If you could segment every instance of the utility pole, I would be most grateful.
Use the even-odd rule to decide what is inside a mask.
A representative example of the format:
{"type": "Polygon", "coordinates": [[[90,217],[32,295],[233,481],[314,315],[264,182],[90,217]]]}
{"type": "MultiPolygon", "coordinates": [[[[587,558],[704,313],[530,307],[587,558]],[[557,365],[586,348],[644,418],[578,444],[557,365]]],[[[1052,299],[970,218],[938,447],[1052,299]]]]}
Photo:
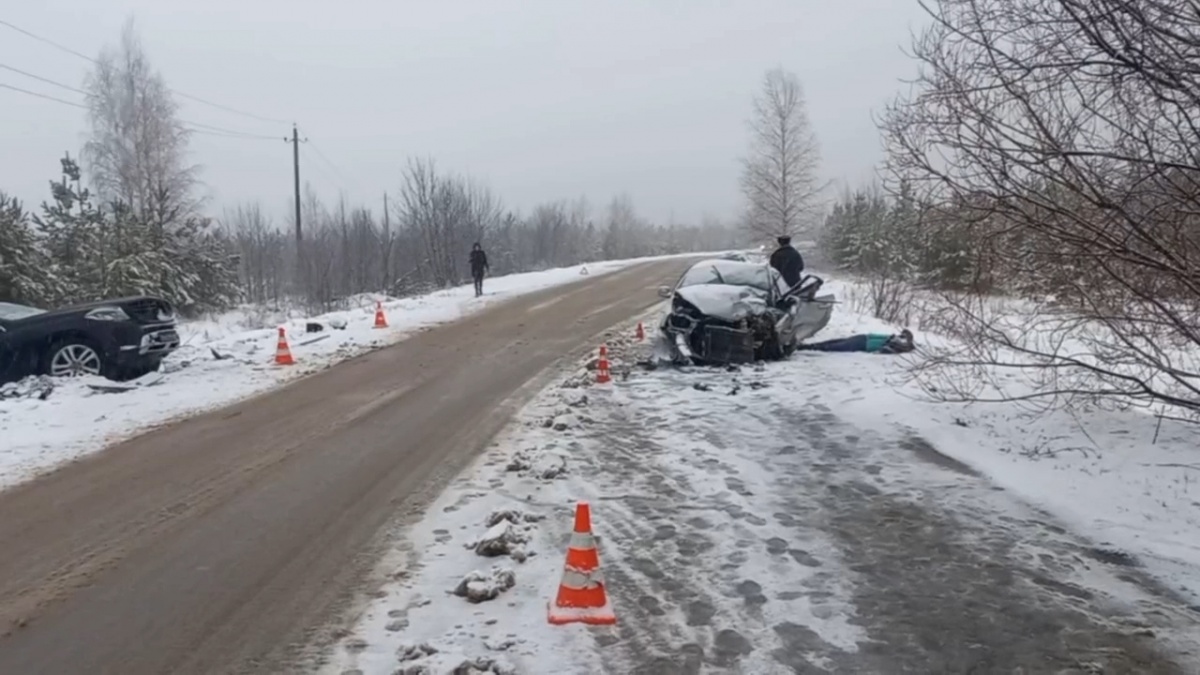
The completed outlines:
{"type": "Polygon", "coordinates": [[[389,289],[391,270],[392,236],[391,238],[388,201],[388,195],[386,190],[383,195],[383,218],[384,240],[382,262],[383,262],[382,279],[385,293],[389,289]]]}
{"type": "Polygon", "coordinates": [[[291,138],[284,138],[285,142],[291,143],[293,147],[294,179],[295,232],[297,246],[300,246],[302,239],[301,212],[300,174],[299,155],[299,142],[307,142],[307,139],[301,140],[298,135],[297,125],[293,124],[293,132],[291,138]]]}

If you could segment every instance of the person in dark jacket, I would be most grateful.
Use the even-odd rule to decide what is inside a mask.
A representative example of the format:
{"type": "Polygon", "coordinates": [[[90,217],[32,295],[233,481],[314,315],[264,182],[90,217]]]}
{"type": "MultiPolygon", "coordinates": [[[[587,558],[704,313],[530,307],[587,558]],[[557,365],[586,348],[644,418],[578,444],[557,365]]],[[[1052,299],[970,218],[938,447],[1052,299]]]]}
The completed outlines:
{"type": "Polygon", "coordinates": [[[779,247],[770,255],[769,264],[779,272],[789,287],[793,287],[800,282],[804,267],[804,261],[798,250],[791,246],[791,236],[778,236],[779,247]]]}
{"type": "Polygon", "coordinates": [[[482,296],[483,292],[483,281],[485,272],[489,270],[489,266],[486,254],[483,250],[480,243],[476,242],[473,246],[469,258],[470,265],[475,287],[476,297],[482,296]]]}

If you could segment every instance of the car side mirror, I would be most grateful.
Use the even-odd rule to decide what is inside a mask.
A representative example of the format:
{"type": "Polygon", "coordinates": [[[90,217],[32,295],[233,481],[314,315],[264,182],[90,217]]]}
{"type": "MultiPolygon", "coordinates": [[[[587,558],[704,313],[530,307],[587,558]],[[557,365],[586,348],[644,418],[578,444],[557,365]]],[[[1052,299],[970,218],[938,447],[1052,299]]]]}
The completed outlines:
{"type": "Polygon", "coordinates": [[[669,299],[672,295],[672,288],[668,286],[658,286],[658,293],[659,297],[665,299],[669,299]]]}

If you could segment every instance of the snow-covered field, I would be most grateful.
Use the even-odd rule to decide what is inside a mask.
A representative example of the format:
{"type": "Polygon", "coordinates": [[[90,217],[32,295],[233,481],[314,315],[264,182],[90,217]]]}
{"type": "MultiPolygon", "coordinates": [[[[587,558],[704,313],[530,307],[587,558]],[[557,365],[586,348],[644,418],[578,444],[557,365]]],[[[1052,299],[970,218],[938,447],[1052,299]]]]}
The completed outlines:
{"type": "MultiPolygon", "coordinates": [[[[926,402],[905,376],[903,359],[884,355],[800,353],[787,362],[737,370],[641,370],[604,387],[591,386],[587,370],[570,374],[531,403],[485,455],[450,487],[380,567],[389,581],[366,605],[360,621],[330,658],[328,673],[630,673],[739,672],[763,675],[829,668],[852,672],[966,672],[988,658],[1029,669],[1098,667],[1096,672],[1156,672],[1158,645],[1200,659],[1200,471],[1195,430],[1179,424],[1159,421],[1139,413],[1055,413],[1031,417],[1012,405],[964,406],[926,402]],[[546,610],[561,575],[574,502],[590,500],[603,565],[619,621],[616,628],[547,625],[546,610]],[[475,603],[453,593],[473,573],[496,598],[475,603]],[[482,556],[475,548],[488,537],[506,540],[514,555],[482,556]]],[[[896,330],[841,304],[821,337],[896,330]]],[[[639,352],[626,325],[612,341],[617,361],[629,366],[639,352]]],[[[827,287],[844,298],[853,288],[834,281],[827,287]]],[[[918,344],[938,337],[916,334],[918,344]]]]}
{"type": "Polygon", "coordinates": [[[580,280],[588,276],[609,273],[652,258],[612,261],[487,279],[485,297],[476,299],[471,285],[400,300],[380,296],[390,328],[373,329],[375,298],[364,298],[360,309],[310,318],[273,316],[261,311],[241,310],[210,319],[181,324],[182,347],[167,359],[161,372],[153,373],[125,387],[101,379],[54,382],[54,389],[42,400],[38,393],[43,384],[34,379],[5,386],[6,391],[25,395],[0,396],[0,490],[45,471],[162,424],[256,395],[370,350],[391,344],[431,325],[452,321],[504,299],[580,280]],[[285,326],[296,367],[273,366],[279,325],[285,326]],[[327,326],[321,333],[305,334],[308,319],[327,326]],[[346,327],[339,331],[328,326],[344,319],[346,327]]]}

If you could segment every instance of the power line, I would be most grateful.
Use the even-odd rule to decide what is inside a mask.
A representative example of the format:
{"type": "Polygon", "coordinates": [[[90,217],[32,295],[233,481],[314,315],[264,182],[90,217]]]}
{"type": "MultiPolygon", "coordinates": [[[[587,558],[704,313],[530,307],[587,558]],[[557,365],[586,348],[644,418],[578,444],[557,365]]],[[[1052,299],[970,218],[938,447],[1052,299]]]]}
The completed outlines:
{"type": "Polygon", "coordinates": [[[263,139],[263,141],[276,141],[283,137],[277,136],[269,136],[264,133],[248,133],[244,131],[235,131],[208,124],[201,124],[196,121],[178,120],[186,125],[193,127],[192,131],[199,133],[211,133],[211,135],[216,135],[227,136],[237,138],[254,138],[263,139]]]}
{"type": "Polygon", "coordinates": [[[191,100],[208,105],[212,107],[236,114],[270,123],[287,124],[287,121],[264,117],[219,104],[188,94],[172,89],[172,93],[183,98],[191,100]]]}
{"type": "MultiPolygon", "coordinates": [[[[324,181],[328,183],[331,188],[332,186],[337,194],[344,194],[345,190],[341,183],[330,175],[328,171],[319,164],[314,163],[318,173],[324,181]]],[[[307,160],[311,157],[307,151],[302,148],[301,153],[307,160]]],[[[311,148],[311,140],[307,143],[311,148]]]]}
{"type": "MultiPolygon", "coordinates": [[[[178,96],[236,114],[266,122],[282,124],[288,124],[287,121],[262,116],[204,99],[169,87],[171,92],[178,96]]],[[[36,40],[51,46],[64,52],[85,60],[92,64],[99,65],[97,60],[70,48],[21,28],[0,18],[0,24],[36,40]]]]}
{"type": "Polygon", "coordinates": [[[58,49],[93,63],[97,63],[96,60],[81,53],[52,41],[34,34],[0,18],[0,24],[34,39],[50,45],[58,49]]]}
{"type": "Polygon", "coordinates": [[[10,85],[4,83],[0,83],[0,88],[4,88],[40,98],[75,107],[87,110],[87,106],[80,104],[68,101],[51,96],[23,89],[10,85]]]}
{"type": "Polygon", "coordinates": [[[0,68],[49,84],[86,96],[87,92],[77,88],[54,81],[4,64],[0,63],[0,68]]]}
{"type": "Polygon", "coordinates": [[[332,169],[335,174],[340,178],[342,182],[347,182],[345,175],[321,150],[310,138],[308,142],[312,149],[323,162],[332,169]]]}
{"type": "MultiPolygon", "coordinates": [[[[279,136],[252,133],[239,131],[202,123],[181,119],[180,122],[186,126],[192,127],[198,133],[207,133],[211,135],[222,135],[231,137],[252,138],[258,139],[277,140],[279,136]]],[[[57,87],[83,95],[88,96],[87,92],[60,82],[0,63],[0,68],[8,70],[57,87]]],[[[6,88],[12,89],[36,96],[87,109],[87,106],[58,99],[14,87],[6,84],[6,88]]]]}
{"type": "MultiPolygon", "coordinates": [[[[192,133],[220,137],[247,139],[278,140],[278,136],[248,133],[180,119],[180,123],[189,128],[192,133]]],[[[89,106],[18,87],[4,83],[0,83],[0,87],[28,95],[58,103],[86,110],[89,106]]],[[[35,78],[57,86],[79,91],[57,82],[30,75],[35,78]]],[[[21,72],[14,69],[8,68],[16,72],[21,72]]],[[[4,67],[1,63],[0,67],[4,67]]]]}

